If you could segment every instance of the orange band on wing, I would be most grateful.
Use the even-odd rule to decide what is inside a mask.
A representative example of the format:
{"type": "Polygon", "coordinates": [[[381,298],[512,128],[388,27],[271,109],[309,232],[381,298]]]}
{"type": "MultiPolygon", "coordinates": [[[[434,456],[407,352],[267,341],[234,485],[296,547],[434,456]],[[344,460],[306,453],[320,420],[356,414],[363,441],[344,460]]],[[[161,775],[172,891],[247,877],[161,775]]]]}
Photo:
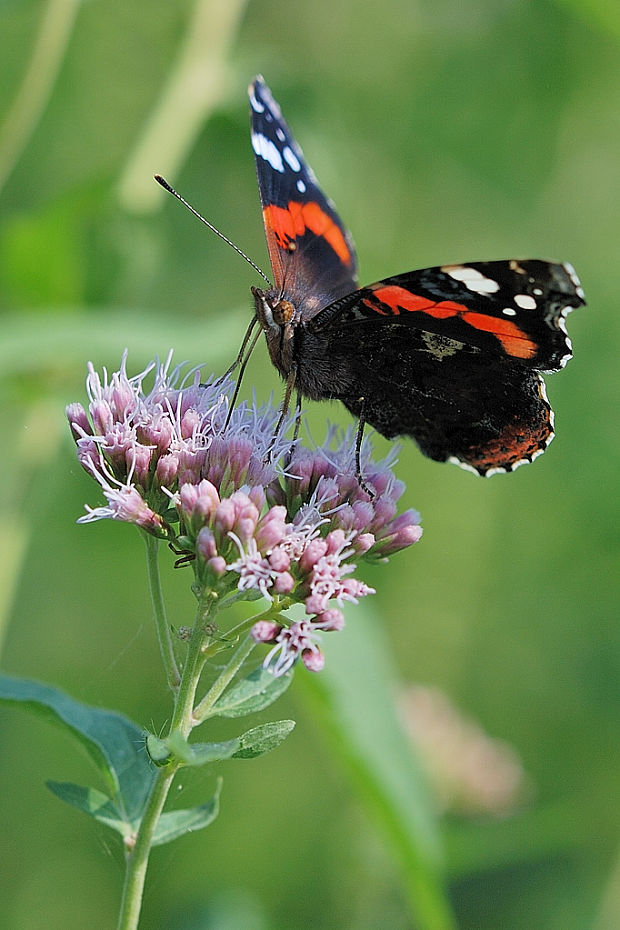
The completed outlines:
{"type": "MultiPolygon", "coordinates": [[[[478,330],[490,333],[498,339],[507,354],[513,357],[527,359],[535,357],[537,350],[536,344],[525,336],[516,324],[507,320],[471,310],[463,305],[450,300],[438,302],[415,294],[397,285],[386,285],[372,289],[374,297],[387,307],[392,314],[398,315],[402,312],[422,312],[438,319],[444,319],[458,315],[464,322],[478,330]]],[[[387,312],[368,302],[368,306],[377,312],[387,315],[387,312]]]]}
{"type": "Polygon", "coordinates": [[[314,202],[301,203],[290,200],[287,209],[274,205],[266,206],[263,211],[265,225],[268,232],[273,232],[280,248],[288,251],[297,238],[303,237],[307,230],[324,239],[331,247],[343,263],[350,264],[352,257],[345,238],[341,230],[331,217],[321,209],[318,203],[314,202]]]}

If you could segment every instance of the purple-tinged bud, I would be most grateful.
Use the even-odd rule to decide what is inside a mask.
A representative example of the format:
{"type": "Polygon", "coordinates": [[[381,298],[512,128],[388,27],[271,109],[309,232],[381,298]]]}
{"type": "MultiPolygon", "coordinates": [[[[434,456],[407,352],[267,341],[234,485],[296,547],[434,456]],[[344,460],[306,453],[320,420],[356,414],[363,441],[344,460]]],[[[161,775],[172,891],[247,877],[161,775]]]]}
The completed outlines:
{"type": "Polygon", "coordinates": [[[402,527],[395,532],[387,534],[377,540],[374,550],[371,554],[381,557],[386,557],[419,541],[423,533],[423,528],[416,524],[409,524],[402,527]]]}
{"type": "Polygon", "coordinates": [[[340,554],[348,540],[345,532],[341,529],[337,529],[331,531],[327,536],[325,540],[327,547],[327,554],[340,554]]]}
{"type": "Polygon", "coordinates": [[[150,467],[152,458],[153,450],[145,446],[136,443],[133,447],[127,450],[125,454],[125,461],[128,475],[131,473],[137,484],[147,488],[150,483],[150,467]]]}
{"type": "MultiPolygon", "coordinates": [[[[420,516],[419,512],[413,509],[409,509],[396,517],[385,527],[386,535],[391,535],[396,532],[399,532],[403,529],[410,526],[419,526],[420,520],[420,516]]],[[[380,533],[379,533],[377,537],[382,538],[380,533]]]]}
{"type": "Polygon", "coordinates": [[[95,440],[85,437],[78,441],[77,457],[82,467],[92,475],[96,476],[101,470],[101,450],[95,440]]]}
{"type": "Polygon", "coordinates": [[[390,470],[378,470],[368,475],[367,479],[372,486],[377,497],[380,497],[385,494],[393,480],[393,475],[390,470]]]}
{"type": "Polygon", "coordinates": [[[393,520],[397,511],[396,503],[388,497],[378,499],[374,506],[375,513],[374,526],[379,527],[393,520]]]}
{"type": "Polygon", "coordinates": [[[110,399],[115,419],[120,420],[126,419],[136,411],[136,394],[123,369],[122,370],[113,376],[111,382],[110,399]]]}
{"type": "Polygon", "coordinates": [[[189,448],[180,448],[177,452],[179,459],[179,471],[178,475],[179,483],[196,483],[200,481],[207,452],[206,448],[189,448]]]}
{"type": "Polygon", "coordinates": [[[91,415],[95,431],[99,435],[105,435],[114,427],[114,418],[109,404],[103,400],[100,400],[91,402],[90,407],[91,415]]]}
{"type": "Polygon", "coordinates": [[[283,572],[278,572],[273,583],[273,590],[275,594],[286,595],[291,593],[295,587],[296,582],[291,573],[287,571],[281,571],[283,572]]]}
{"type": "Polygon", "coordinates": [[[189,518],[192,516],[198,500],[199,493],[197,485],[190,483],[185,483],[179,488],[178,495],[179,505],[184,514],[189,518]]]}
{"type": "Polygon", "coordinates": [[[273,506],[261,519],[258,523],[255,534],[258,545],[261,551],[268,552],[282,542],[286,534],[286,509],[282,506],[273,506]]]}
{"type": "Polygon", "coordinates": [[[353,503],[352,507],[355,517],[355,523],[354,528],[361,532],[371,525],[375,518],[375,509],[370,502],[360,500],[353,503]]]}
{"type": "Polygon", "coordinates": [[[221,577],[226,573],[227,569],[226,560],[221,556],[216,556],[209,559],[206,563],[208,567],[216,576],[221,577]]]}
{"type": "Polygon", "coordinates": [[[241,542],[245,544],[253,537],[255,528],[255,522],[249,518],[243,518],[236,521],[235,528],[236,535],[240,538],[241,542]]]}
{"type": "Polygon", "coordinates": [[[213,484],[203,478],[198,485],[198,497],[195,509],[196,514],[201,520],[210,521],[220,503],[220,498],[217,490],[213,484]]]}
{"type": "Polygon", "coordinates": [[[345,624],[345,620],[343,612],[336,608],[328,608],[313,619],[313,624],[325,631],[339,631],[343,629],[345,624]]]}
{"type": "Polygon", "coordinates": [[[319,614],[325,610],[328,599],[324,594],[310,594],[305,600],[305,610],[308,615],[319,614]]]}
{"type": "Polygon", "coordinates": [[[303,650],[301,657],[303,663],[307,670],[311,672],[320,672],[324,668],[325,660],[323,653],[316,647],[303,650]]]}
{"type": "Polygon", "coordinates": [[[199,412],[193,409],[188,409],[181,418],[180,427],[180,434],[183,439],[189,439],[193,436],[195,432],[200,430],[202,418],[199,412]]]}
{"type": "Polygon", "coordinates": [[[259,512],[263,510],[266,504],[266,497],[264,488],[259,485],[253,485],[248,492],[248,496],[259,512]]]}
{"type": "Polygon", "coordinates": [[[214,558],[218,555],[217,545],[212,530],[207,527],[202,527],[198,533],[196,540],[196,553],[205,561],[214,558]]]}
{"type": "Polygon", "coordinates": [[[72,403],[66,406],[66,414],[73,436],[76,441],[84,436],[91,436],[93,432],[88,416],[82,404],[78,403],[72,403]]]}
{"type": "Polygon", "coordinates": [[[139,425],[137,429],[137,436],[140,442],[146,445],[153,446],[159,454],[165,454],[169,451],[174,435],[174,428],[171,420],[162,416],[155,421],[139,425]]]}
{"type": "Polygon", "coordinates": [[[250,463],[254,449],[251,441],[240,437],[237,437],[228,441],[227,446],[227,461],[232,481],[235,486],[244,483],[249,463],[250,463]]]}
{"type": "Polygon", "coordinates": [[[273,570],[277,572],[288,571],[291,563],[291,559],[289,554],[281,548],[275,548],[269,553],[268,558],[269,563],[273,570]]]}
{"type": "Polygon", "coordinates": [[[371,533],[359,533],[352,541],[352,545],[357,553],[361,555],[370,550],[375,543],[375,536],[371,533]]]}
{"type": "Polygon", "coordinates": [[[267,486],[271,484],[276,478],[277,474],[275,466],[273,462],[267,461],[255,454],[250,460],[245,475],[245,481],[250,484],[256,486],[262,485],[267,486]]]}
{"type": "Polygon", "coordinates": [[[250,630],[250,634],[257,643],[274,643],[283,628],[280,624],[273,622],[264,620],[262,621],[257,621],[250,630]]]}
{"type": "Polygon", "coordinates": [[[178,475],[179,461],[178,456],[174,453],[170,453],[163,456],[158,460],[155,471],[155,481],[161,487],[165,487],[170,488],[176,481],[178,475]]]}
{"type": "Polygon", "coordinates": [[[315,538],[309,542],[300,558],[299,563],[302,571],[307,572],[311,571],[316,562],[327,553],[328,547],[327,542],[321,538],[315,538]]]}
{"type": "Polygon", "coordinates": [[[244,491],[236,491],[231,494],[229,499],[234,503],[236,515],[238,519],[248,516],[258,519],[258,510],[244,491]]]}

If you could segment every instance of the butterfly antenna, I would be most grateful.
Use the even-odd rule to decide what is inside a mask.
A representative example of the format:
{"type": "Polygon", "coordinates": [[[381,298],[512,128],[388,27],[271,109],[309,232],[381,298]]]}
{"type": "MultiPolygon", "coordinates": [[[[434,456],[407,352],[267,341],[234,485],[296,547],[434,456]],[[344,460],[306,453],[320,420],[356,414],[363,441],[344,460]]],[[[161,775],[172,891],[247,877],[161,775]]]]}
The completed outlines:
{"type": "Polygon", "coordinates": [[[196,217],[213,232],[224,241],[236,252],[263,278],[271,289],[272,283],[262,270],[237,246],[219,230],[207,220],[187,201],[160,175],[156,174],[154,178],[161,186],[175,197],[196,217]]]}

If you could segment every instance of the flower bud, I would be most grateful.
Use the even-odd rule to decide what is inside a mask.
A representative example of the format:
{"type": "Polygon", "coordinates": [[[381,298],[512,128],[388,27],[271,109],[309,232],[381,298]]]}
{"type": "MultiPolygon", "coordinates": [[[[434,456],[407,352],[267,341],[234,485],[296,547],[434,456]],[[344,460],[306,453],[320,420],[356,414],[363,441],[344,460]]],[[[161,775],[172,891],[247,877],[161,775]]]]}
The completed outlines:
{"type": "Polygon", "coordinates": [[[250,634],[255,641],[261,643],[275,643],[277,637],[283,629],[280,624],[270,621],[263,620],[255,623],[250,630],[250,634]]]}
{"type": "Polygon", "coordinates": [[[320,672],[324,668],[325,660],[323,653],[316,647],[313,649],[305,649],[301,655],[302,661],[307,670],[311,672],[320,672]]]}

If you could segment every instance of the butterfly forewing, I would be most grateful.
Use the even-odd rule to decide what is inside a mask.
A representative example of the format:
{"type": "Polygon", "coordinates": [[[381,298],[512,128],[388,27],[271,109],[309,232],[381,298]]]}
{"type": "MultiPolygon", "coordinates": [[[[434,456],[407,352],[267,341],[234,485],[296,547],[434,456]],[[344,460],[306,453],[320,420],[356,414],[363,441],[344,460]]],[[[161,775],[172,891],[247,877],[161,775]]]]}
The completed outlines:
{"type": "Polygon", "coordinates": [[[324,194],[263,79],[257,76],[250,86],[251,134],[267,241],[277,291],[298,306],[306,319],[322,307],[357,288],[357,263],[352,237],[340,219],[333,203],[324,194]]]}

